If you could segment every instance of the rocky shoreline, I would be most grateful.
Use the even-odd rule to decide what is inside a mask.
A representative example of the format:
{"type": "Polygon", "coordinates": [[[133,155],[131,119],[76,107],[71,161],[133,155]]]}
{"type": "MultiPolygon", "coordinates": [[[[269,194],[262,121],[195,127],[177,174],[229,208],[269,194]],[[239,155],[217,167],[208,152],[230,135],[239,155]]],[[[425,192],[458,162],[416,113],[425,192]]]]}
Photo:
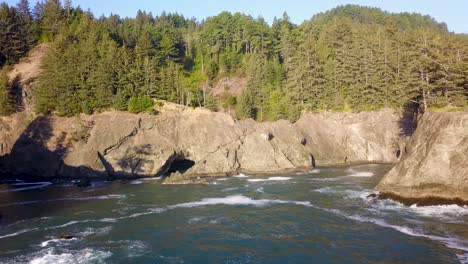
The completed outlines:
{"type": "Polygon", "coordinates": [[[65,179],[129,179],[164,176],[166,184],[206,184],[206,178],[228,176],[242,173],[261,175],[309,171],[315,166],[334,166],[364,163],[390,163],[396,165],[382,179],[376,188],[380,193],[380,198],[389,198],[409,203],[431,204],[426,202],[467,204],[468,194],[468,113],[427,112],[419,118],[417,128],[412,136],[403,133],[406,128],[401,115],[392,110],[355,113],[305,113],[295,124],[285,120],[261,123],[250,120],[237,121],[227,114],[213,112],[203,109],[189,109],[165,106],[158,115],[110,112],[72,117],[39,116],[31,121],[27,114],[21,113],[8,117],[0,118],[1,140],[0,172],[4,179],[23,177],[36,180],[65,179]]]}
{"type": "MultiPolygon", "coordinates": [[[[97,177],[110,176],[114,177],[131,176],[145,177],[158,176],[178,171],[187,177],[212,176],[245,172],[257,174],[301,170],[319,165],[342,164],[360,162],[379,162],[392,163],[397,161],[396,153],[399,148],[398,124],[399,116],[391,110],[357,113],[308,113],[295,123],[284,120],[273,122],[258,123],[252,120],[235,121],[231,116],[202,109],[187,109],[174,111],[167,110],[158,115],[140,114],[139,115],[121,112],[106,112],[89,116],[83,115],[77,117],[39,116],[31,122],[20,135],[9,134],[10,140],[6,140],[3,149],[4,154],[0,161],[2,174],[21,175],[34,175],[40,177],[97,177]]],[[[12,126],[15,122],[0,122],[3,127],[12,126]]],[[[10,127],[4,131],[21,131],[15,127],[10,127]]]]}

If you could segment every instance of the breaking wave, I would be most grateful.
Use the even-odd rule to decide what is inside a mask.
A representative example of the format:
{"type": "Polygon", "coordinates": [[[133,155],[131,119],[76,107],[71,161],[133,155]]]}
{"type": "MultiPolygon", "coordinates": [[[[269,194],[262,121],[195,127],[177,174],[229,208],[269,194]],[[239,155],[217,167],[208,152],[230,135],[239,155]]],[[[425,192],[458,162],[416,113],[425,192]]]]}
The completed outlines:
{"type": "Polygon", "coordinates": [[[290,180],[293,178],[291,177],[268,177],[270,178],[262,179],[249,179],[246,181],[253,182],[257,182],[274,181],[285,181],[290,180]]]}
{"type": "Polygon", "coordinates": [[[53,249],[50,249],[43,253],[39,256],[33,258],[29,263],[32,264],[41,264],[58,263],[62,264],[75,263],[105,263],[105,259],[109,258],[113,254],[110,252],[99,251],[87,248],[82,250],[76,251],[70,251],[62,253],[55,253],[53,249]]]}
{"type": "Polygon", "coordinates": [[[143,181],[139,180],[133,180],[129,183],[133,185],[138,185],[143,183],[143,181]]]}
{"type": "Polygon", "coordinates": [[[358,172],[350,170],[351,174],[350,174],[346,176],[353,177],[373,177],[374,175],[374,173],[372,172],[365,172],[367,171],[358,172]]]}
{"type": "Polygon", "coordinates": [[[232,177],[239,178],[248,178],[249,176],[242,173],[239,174],[232,177]]]}

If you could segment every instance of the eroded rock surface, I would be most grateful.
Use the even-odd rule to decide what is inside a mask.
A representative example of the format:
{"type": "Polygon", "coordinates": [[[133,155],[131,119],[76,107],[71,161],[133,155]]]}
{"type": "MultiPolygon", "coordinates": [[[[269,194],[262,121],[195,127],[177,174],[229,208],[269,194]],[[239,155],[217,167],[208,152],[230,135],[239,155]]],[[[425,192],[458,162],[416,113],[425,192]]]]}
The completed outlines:
{"type": "Polygon", "coordinates": [[[106,112],[89,116],[85,115],[69,118],[53,116],[41,116],[32,121],[13,146],[10,153],[0,159],[1,170],[14,174],[24,174],[51,177],[152,176],[178,171],[184,175],[184,179],[231,174],[240,172],[257,173],[268,173],[298,170],[307,170],[315,164],[320,165],[350,162],[395,162],[398,138],[398,115],[391,111],[357,114],[306,114],[296,124],[283,120],[272,122],[258,123],[252,120],[235,121],[231,116],[202,109],[174,109],[157,115],[141,114],[137,115],[123,112],[106,112]],[[380,128],[382,120],[385,120],[385,126],[380,128]]]}
{"type": "Polygon", "coordinates": [[[468,205],[468,113],[458,112],[427,112],[422,117],[415,132],[402,155],[402,159],[391,171],[386,174],[377,187],[382,192],[396,195],[408,199],[426,199],[443,198],[449,200],[456,198],[465,200],[468,205]]]}
{"type": "Polygon", "coordinates": [[[399,124],[400,116],[391,110],[384,110],[376,112],[344,113],[338,113],[326,112],[314,114],[307,114],[301,117],[295,124],[298,129],[304,136],[306,149],[313,154],[317,163],[322,165],[331,164],[341,164],[347,162],[375,162],[392,163],[398,161],[397,152],[400,147],[399,143],[400,139],[400,129],[399,124]]]}

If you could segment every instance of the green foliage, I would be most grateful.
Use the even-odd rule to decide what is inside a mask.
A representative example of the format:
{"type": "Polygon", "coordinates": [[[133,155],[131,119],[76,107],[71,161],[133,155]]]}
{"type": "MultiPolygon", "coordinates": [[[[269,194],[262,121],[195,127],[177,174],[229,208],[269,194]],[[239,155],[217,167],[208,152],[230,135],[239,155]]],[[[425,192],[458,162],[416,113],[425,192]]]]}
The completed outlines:
{"type": "Polygon", "coordinates": [[[208,109],[212,111],[217,111],[218,109],[218,103],[216,99],[210,96],[207,96],[206,100],[206,104],[204,106],[208,109]]]}
{"type": "Polygon", "coordinates": [[[240,96],[238,100],[237,106],[237,110],[239,117],[243,119],[246,118],[251,118],[256,119],[257,115],[257,110],[255,107],[254,95],[250,89],[246,89],[240,96]]]}
{"type": "Polygon", "coordinates": [[[13,99],[11,96],[10,87],[9,83],[6,69],[0,69],[0,116],[7,115],[13,112],[14,109],[13,104],[13,99]]]}
{"type": "Polygon", "coordinates": [[[137,97],[133,96],[129,99],[128,104],[128,111],[134,113],[138,113],[148,111],[150,111],[154,105],[154,103],[152,99],[148,96],[141,96],[137,97]]]}
{"type": "Polygon", "coordinates": [[[19,59],[27,53],[34,43],[35,41],[32,31],[32,20],[29,8],[29,3],[25,0],[21,0],[17,8],[9,6],[5,3],[0,3],[0,69],[5,63],[9,64],[13,64],[19,61],[19,59]]]}
{"type": "Polygon", "coordinates": [[[54,111],[62,115],[88,114],[108,108],[134,112],[146,111],[154,98],[193,107],[236,109],[240,118],[253,118],[260,121],[283,119],[297,120],[303,111],[366,111],[384,108],[400,108],[409,102],[419,103],[422,109],[465,109],[468,105],[468,38],[448,32],[446,25],[426,16],[405,13],[399,14],[386,13],[379,9],[351,5],[341,6],[316,16],[300,25],[293,24],[286,13],[269,26],[262,17],[256,18],[239,13],[224,12],[200,22],[175,14],[163,13],[157,16],[139,10],[135,18],[121,18],[115,15],[96,19],[93,14],[74,7],[67,0],[63,6],[59,0],[38,1],[31,13],[28,0],[21,0],[17,7],[0,4],[0,65],[15,63],[39,40],[51,42],[36,89],[36,105],[39,112],[54,111]],[[242,77],[247,79],[247,86],[239,97],[225,95],[220,100],[208,96],[209,85],[223,77],[242,77]]]}
{"type": "Polygon", "coordinates": [[[222,100],[221,98],[222,103],[222,107],[225,109],[236,106],[237,102],[237,97],[234,96],[227,93],[226,93],[222,95],[222,100]]]}

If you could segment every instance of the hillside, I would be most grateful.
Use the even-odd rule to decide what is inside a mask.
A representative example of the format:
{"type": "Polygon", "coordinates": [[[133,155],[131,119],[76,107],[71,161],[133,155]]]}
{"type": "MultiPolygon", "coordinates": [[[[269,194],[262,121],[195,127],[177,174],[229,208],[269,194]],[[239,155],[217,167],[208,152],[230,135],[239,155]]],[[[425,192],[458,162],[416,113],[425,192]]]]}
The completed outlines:
{"type": "MultiPolygon", "coordinates": [[[[410,104],[423,110],[440,108],[463,109],[467,107],[468,43],[466,37],[448,32],[446,25],[427,16],[406,13],[396,14],[385,12],[379,9],[352,5],[341,6],[316,16],[300,25],[294,25],[286,14],[269,25],[261,18],[253,18],[244,14],[224,12],[200,22],[177,14],[164,13],[156,16],[143,11],[138,12],[135,18],[122,18],[116,15],[96,19],[92,14],[77,7],[64,7],[54,0],[38,4],[44,12],[33,15],[27,9],[1,4],[2,14],[9,23],[0,25],[4,37],[0,49],[0,65],[12,65],[38,42],[46,42],[49,47],[37,82],[35,111],[39,113],[55,112],[69,117],[83,112],[89,114],[110,109],[134,112],[148,111],[156,99],[194,107],[204,106],[210,109],[236,111],[235,116],[262,121],[284,119],[297,120],[302,111],[357,111],[387,108],[402,109],[410,104]],[[11,31],[12,25],[22,30],[11,31]]],[[[4,114],[11,112],[11,86],[2,81],[0,97],[4,114]]]]}

